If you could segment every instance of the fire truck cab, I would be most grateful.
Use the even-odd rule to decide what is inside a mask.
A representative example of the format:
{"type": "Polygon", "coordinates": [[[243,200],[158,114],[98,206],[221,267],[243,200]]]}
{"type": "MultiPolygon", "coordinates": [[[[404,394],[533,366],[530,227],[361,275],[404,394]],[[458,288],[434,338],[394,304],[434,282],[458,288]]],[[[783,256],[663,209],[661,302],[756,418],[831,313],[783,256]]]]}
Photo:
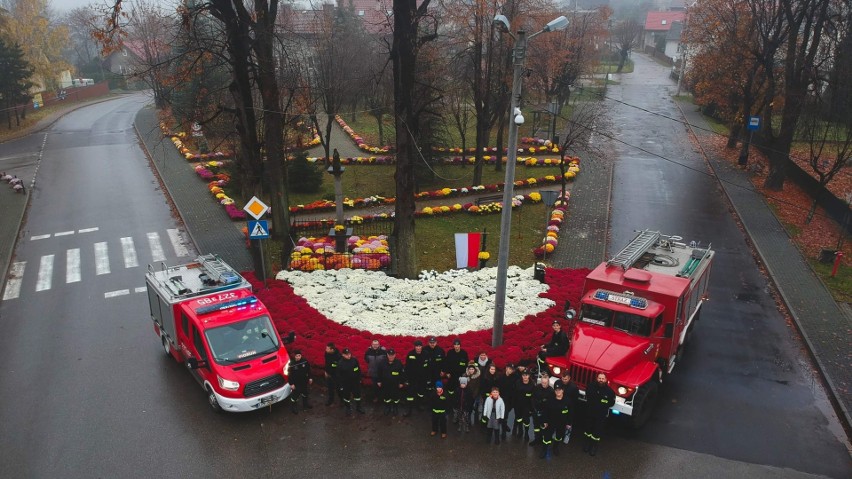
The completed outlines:
{"type": "Polygon", "coordinates": [[[659,388],[666,374],[671,373],[681,358],[707,296],[711,265],[714,253],[709,247],[703,248],[694,242],[686,245],[679,236],[667,236],[655,231],[643,230],[612,259],[600,265],[587,276],[577,315],[572,319],[570,348],[566,357],[547,357],[548,366],[552,373],[558,375],[567,367],[584,395],[586,386],[601,372],[606,373],[611,387],[616,393],[616,402],[612,410],[614,414],[629,416],[631,424],[638,428],[646,422],[656,402],[659,388]]]}
{"type": "Polygon", "coordinates": [[[204,254],[191,263],[167,267],[164,263],[159,271],[149,264],[146,281],[151,316],[155,332],[159,337],[166,355],[186,365],[191,374],[207,393],[209,403],[214,410],[238,412],[250,411],[282,401],[290,395],[291,387],[287,380],[289,357],[284,344],[292,341],[295,335],[291,333],[284,341],[280,338],[264,305],[252,292],[250,283],[218,257],[204,254]]]}

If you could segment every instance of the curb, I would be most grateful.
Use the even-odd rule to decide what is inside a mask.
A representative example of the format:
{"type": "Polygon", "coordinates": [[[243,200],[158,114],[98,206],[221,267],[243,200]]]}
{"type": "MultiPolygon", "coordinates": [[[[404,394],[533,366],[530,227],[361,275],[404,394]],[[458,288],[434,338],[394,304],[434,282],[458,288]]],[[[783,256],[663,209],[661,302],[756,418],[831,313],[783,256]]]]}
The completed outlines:
{"type": "Polygon", "coordinates": [[[153,165],[153,171],[155,171],[159,182],[163,187],[168,196],[168,202],[177,212],[180,218],[180,222],[184,225],[184,230],[191,240],[196,251],[199,251],[198,243],[190,228],[187,228],[183,213],[178,204],[174,201],[172,192],[167,183],[164,181],[158,165],[154,159],[137,126],[136,119],[139,113],[150,105],[150,103],[138,111],[133,123],[133,129],[137,137],[139,143],[149,163],[153,165]]]}
{"type": "MultiPolygon", "coordinates": [[[[740,210],[732,199],[725,184],[720,180],[712,163],[691,123],[685,121],[690,134],[694,137],[704,159],[717,181],[738,218],[739,222],[747,235],[752,246],[757,252],[768,273],[769,278],[783,300],[785,307],[793,319],[797,330],[804,340],[808,350],[809,355],[815,362],[821,378],[826,386],[829,400],[836,412],[847,435],[852,435],[852,416],[840,398],[839,391],[830,376],[826,374],[823,362],[807,333],[795,309],[790,306],[791,302],[784,290],[776,281],[773,266],[766,261],[766,257],[760,247],[752,238],[753,236],[746,223],[742,221],[740,210]]],[[[679,102],[674,101],[683,119],[687,119],[679,102]]],[[[777,218],[773,213],[772,218],[778,223],[777,218]]],[[[820,285],[827,290],[824,284],[820,281],[820,285]]],[[[788,236],[786,229],[782,228],[788,236]]]]}

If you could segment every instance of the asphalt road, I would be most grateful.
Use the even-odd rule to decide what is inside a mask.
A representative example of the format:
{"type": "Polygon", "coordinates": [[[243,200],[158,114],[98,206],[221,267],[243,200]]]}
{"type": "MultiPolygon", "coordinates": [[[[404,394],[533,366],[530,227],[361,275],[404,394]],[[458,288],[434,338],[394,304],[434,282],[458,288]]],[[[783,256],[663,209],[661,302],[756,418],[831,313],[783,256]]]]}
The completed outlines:
{"type": "Polygon", "coordinates": [[[818,383],[817,374],[796,331],[778,311],[767,280],[753,258],[745,237],[730,213],[725,197],[700,154],[693,149],[682,122],[673,98],[674,86],[665,69],[642,55],[633,56],[637,68],[609,90],[617,159],[613,181],[610,255],[634,238],[634,230],[647,228],[712,245],[716,252],[710,286],[710,300],[705,306],[684,360],[665,384],[659,405],[649,424],[638,433],[622,432],[626,437],[747,462],[765,464],[840,477],[850,474],[850,460],[839,424],[818,383]]]}
{"type": "MultiPolygon", "coordinates": [[[[518,439],[498,447],[485,445],[484,435],[452,433],[447,440],[430,438],[426,413],[405,420],[386,418],[368,404],[368,415],[347,419],[338,407],[322,407],[323,397],[314,397],[315,409],[294,416],[284,406],[242,415],[212,414],[200,389],[183,367],[164,356],[150,323],[146,296],[141,291],[145,266],[156,257],[171,262],[192,254],[180,240],[171,242],[170,229],[183,234],[132,134],[131,119],[148,100],[138,95],[91,106],[68,115],[46,133],[16,143],[27,167],[39,171],[24,231],[13,261],[24,264],[18,296],[0,301],[3,330],[0,341],[0,469],[5,477],[300,477],[347,474],[352,477],[426,475],[430,477],[552,475],[603,477],[849,477],[849,456],[833,429],[837,423],[821,409],[819,388],[808,382],[807,365],[800,343],[777,313],[760,276],[712,181],[657,165],[655,158],[620,149],[622,162],[634,161],[650,171],[644,179],[627,175],[619,164],[613,208],[613,245],[625,242],[633,228],[652,227],[713,243],[719,253],[712,287],[713,299],[699,325],[694,346],[664,389],[663,402],[646,429],[636,434],[614,426],[595,459],[582,454],[576,440],[557,458],[544,461],[518,439]],[[702,214],[673,216],[669,210],[687,205],[687,193],[696,196],[702,214]],[[684,187],[661,191],[662,175],[673,175],[684,187]],[[153,248],[150,234],[156,234],[162,249],[153,248]],[[628,184],[646,184],[627,195],[628,184]]],[[[613,88],[609,94],[635,103],[657,99],[655,108],[670,109],[662,88],[645,81],[613,88]]],[[[652,122],[646,114],[615,112],[624,142],[643,142],[646,137],[627,121],[652,122]]],[[[686,141],[664,152],[701,166],[686,141]]],[[[660,125],[654,138],[665,140],[674,127],[660,125]]]]}

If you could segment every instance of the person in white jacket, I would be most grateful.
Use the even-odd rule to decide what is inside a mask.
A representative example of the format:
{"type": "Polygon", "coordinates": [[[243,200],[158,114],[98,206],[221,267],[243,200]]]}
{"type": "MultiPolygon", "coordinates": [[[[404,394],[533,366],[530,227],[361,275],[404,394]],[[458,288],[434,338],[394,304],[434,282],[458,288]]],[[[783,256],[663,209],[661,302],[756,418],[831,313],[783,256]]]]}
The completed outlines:
{"type": "Polygon", "coordinates": [[[491,388],[491,392],[485,401],[483,409],[483,414],[482,421],[487,427],[487,441],[490,445],[493,437],[495,445],[500,445],[500,436],[503,424],[505,423],[505,405],[503,400],[500,396],[499,388],[495,386],[491,388]]]}

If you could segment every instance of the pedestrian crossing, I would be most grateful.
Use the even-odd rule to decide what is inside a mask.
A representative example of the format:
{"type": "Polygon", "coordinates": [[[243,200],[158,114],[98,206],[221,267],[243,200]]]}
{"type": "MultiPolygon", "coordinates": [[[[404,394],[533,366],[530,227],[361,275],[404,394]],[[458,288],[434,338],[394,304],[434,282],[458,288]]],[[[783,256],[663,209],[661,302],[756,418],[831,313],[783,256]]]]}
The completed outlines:
{"type": "MultiPolygon", "coordinates": [[[[150,264],[166,261],[167,253],[164,244],[170,245],[176,258],[186,257],[190,254],[181,232],[177,229],[167,229],[166,234],[167,240],[162,240],[159,232],[148,232],[139,244],[147,244],[148,250],[143,252],[137,251],[137,243],[132,236],[120,237],[117,243],[113,242],[113,247],[120,252],[120,261],[112,265],[110,259],[110,241],[96,241],[89,247],[67,249],[64,253],[64,284],[80,283],[83,279],[84,271],[94,271],[94,276],[110,275],[114,268],[123,269],[137,268],[140,264],[140,257],[147,261],[150,252],[150,264]]],[[[49,291],[62,280],[63,253],[42,255],[36,265],[34,291],[39,292],[49,291]],[[61,270],[56,274],[56,269],[61,270]]],[[[12,263],[2,298],[3,301],[19,298],[25,283],[25,275],[28,273],[28,261],[18,261],[12,263]]],[[[74,230],[50,234],[31,236],[30,241],[41,241],[49,238],[74,235],[74,230]]],[[[144,287],[137,287],[131,290],[117,290],[105,294],[105,298],[115,297],[135,292],[144,291],[144,287]]],[[[97,227],[76,231],[80,233],[97,231],[97,227]]],[[[33,285],[31,279],[26,284],[33,285]]]]}

